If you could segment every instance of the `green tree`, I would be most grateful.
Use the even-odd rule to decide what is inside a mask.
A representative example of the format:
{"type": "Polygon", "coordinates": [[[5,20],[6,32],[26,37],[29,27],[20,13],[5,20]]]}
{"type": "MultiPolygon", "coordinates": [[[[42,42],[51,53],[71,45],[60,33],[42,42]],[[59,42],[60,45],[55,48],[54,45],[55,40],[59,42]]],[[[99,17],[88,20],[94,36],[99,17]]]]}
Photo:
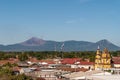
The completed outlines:
{"type": "Polygon", "coordinates": [[[32,78],[23,74],[19,74],[21,75],[14,76],[10,79],[12,80],[34,80],[32,78]]]}
{"type": "Polygon", "coordinates": [[[18,57],[20,61],[24,61],[28,60],[28,55],[24,53],[20,54],[19,53],[18,57]]]}

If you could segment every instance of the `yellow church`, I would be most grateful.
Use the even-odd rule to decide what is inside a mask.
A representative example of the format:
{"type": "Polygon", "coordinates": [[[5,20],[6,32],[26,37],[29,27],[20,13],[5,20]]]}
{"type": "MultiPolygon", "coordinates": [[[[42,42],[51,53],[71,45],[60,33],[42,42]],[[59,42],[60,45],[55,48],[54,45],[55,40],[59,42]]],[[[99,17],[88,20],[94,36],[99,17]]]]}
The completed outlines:
{"type": "Polygon", "coordinates": [[[98,47],[95,58],[95,62],[94,66],[95,70],[109,69],[112,67],[111,60],[111,56],[107,48],[104,48],[103,52],[100,51],[99,47],[98,47]]]}

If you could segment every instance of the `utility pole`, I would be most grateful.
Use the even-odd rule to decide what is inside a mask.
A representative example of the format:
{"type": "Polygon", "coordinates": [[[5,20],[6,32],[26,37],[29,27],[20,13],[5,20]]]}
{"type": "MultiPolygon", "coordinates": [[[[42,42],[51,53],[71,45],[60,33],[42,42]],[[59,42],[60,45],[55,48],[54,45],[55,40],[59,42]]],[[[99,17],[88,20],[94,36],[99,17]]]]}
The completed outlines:
{"type": "MultiPolygon", "coordinates": [[[[64,42],[63,43],[61,46],[61,59],[63,59],[63,54],[64,42]]],[[[63,72],[62,70],[61,74],[61,78],[62,78],[63,72]]]]}
{"type": "Polygon", "coordinates": [[[61,59],[63,59],[63,54],[64,42],[61,46],[61,59]]]}

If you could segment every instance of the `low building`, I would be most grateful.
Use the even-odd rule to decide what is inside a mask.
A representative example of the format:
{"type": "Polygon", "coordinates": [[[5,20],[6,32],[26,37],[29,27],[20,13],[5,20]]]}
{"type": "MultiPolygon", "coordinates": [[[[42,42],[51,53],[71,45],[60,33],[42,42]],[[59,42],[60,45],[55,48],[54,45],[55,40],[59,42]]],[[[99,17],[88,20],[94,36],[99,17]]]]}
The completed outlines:
{"type": "Polygon", "coordinates": [[[112,60],[113,60],[113,64],[114,68],[120,68],[120,57],[113,57],[112,60]]]}
{"type": "Polygon", "coordinates": [[[79,72],[70,73],[63,75],[63,80],[120,80],[120,76],[116,75],[112,75],[111,73],[97,70],[93,71],[81,72],[79,72]]]}
{"type": "Polygon", "coordinates": [[[94,65],[94,62],[81,61],[79,62],[77,62],[71,65],[71,68],[84,68],[89,69],[93,69],[94,65]]]}

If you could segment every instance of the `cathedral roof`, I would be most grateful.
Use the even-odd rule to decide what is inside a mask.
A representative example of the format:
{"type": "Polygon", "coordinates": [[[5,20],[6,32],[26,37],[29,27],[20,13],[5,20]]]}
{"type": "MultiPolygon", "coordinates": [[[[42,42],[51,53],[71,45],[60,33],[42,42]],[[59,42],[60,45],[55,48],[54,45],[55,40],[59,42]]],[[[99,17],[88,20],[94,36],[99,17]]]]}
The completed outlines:
{"type": "Polygon", "coordinates": [[[105,47],[103,53],[109,53],[108,49],[106,48],[105,47]]]}

